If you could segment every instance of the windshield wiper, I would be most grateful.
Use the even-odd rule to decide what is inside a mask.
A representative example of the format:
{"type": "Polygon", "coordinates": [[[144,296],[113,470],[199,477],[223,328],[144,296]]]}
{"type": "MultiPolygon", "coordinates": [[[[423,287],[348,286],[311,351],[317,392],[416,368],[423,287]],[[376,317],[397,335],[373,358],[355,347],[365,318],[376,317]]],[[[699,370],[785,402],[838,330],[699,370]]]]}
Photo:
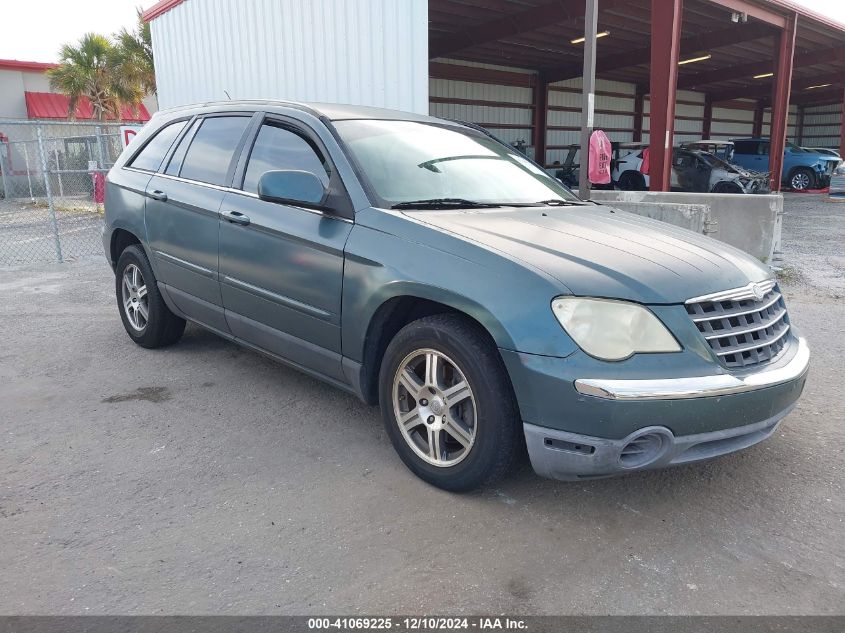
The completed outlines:
{"type": "Polygon", "coordinates": [[[435,208],[491,208],[503,206],[497,203],[487,203],[460,198],[432,198],[398,203],[391,206],[391,209],[435,208]]]}

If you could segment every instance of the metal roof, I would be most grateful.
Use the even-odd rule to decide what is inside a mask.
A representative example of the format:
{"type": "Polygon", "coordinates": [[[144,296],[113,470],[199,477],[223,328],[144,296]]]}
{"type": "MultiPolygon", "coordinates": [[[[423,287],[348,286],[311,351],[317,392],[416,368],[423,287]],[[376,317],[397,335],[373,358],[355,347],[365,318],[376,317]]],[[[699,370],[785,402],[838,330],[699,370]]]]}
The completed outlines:
{"type": "MultiPolygon", "coordinates": [[[[24,94],[27,110],[27,116],[31,119],[67,119],[69,110],[69,99],[66,95],[55,93],[31,92],[27,90],[24,94]]],[[[149,113],[143,104],[139,103],[136,111],[128,106],[124,106],[121,111],[121,121],[144,122],[151,118],[149,113]]],[[[94,119],[94,111],[90,101],[86,98],[82,98],[78,102],[75,113],[76,119],[94,119]]],[[[108,120],[115,120],[110,115],[108,120]]]]}
{"type": "MultiPolygon", "coordinates": [[[[744,97],[766,98],[771,92],[771,77],[754,78],[774,71],[774,40],[780,27],[764,19],[768,16],[798,15],[793,81],[794,102],[840,101],[845,83],[845,26],[784,0],[684,0],[681,51],[682,60],[710,54],[709,59],[680,66],[678,87],[712,93],[719,101],[744,97]],[[748,22],[733,23],[731,15],[745,8],[748,22]],[[815,87],[829,82],[828,90],[815,87]]],[[[584,0],[429,0],[430,57],[441,57],[542,71],[553,81],[581,77],[583,44],[570,42],[584,35],[584,0]]],[[[598,40],[597,74],[600,78],[649,85],[651,0],[599,0],[598,32],[609,31],[609,35],[598,40]]]]}

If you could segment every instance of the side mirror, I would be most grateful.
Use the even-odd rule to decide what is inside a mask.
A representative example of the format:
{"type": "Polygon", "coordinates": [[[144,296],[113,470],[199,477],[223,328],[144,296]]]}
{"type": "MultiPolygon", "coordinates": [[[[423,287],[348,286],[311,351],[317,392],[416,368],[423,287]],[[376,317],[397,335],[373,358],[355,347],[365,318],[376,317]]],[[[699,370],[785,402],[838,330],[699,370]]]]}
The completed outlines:
{"type": "Polygon", "coordinates": [[[315,208],[325,210],[324,203],[327,195],[327,191],[322,182],[315,174],[306,171],[292,170],[275,170],[265,172],[259,179],[257,190],[260,199],[270,202],[315,208]]]}

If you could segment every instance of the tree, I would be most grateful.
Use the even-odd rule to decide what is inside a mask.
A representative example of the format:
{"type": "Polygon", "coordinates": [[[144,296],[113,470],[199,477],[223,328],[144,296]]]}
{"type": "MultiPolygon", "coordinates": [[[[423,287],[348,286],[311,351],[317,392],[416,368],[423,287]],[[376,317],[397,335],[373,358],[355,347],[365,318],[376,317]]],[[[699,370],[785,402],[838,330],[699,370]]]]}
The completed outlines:
{"type": "Polygon", "coordinates": [[[88,98],[92,106],[95,120],[104,121],[109,116],[119,119],[122,106],[136,107],[144,92],[137,79],[121,67],[124,59],[117,47],[105,36],[89,33],[82,37],[76,45],[64,44],[60,50],[60,65],[48,71],[51,87],[69,96],[69,117],[74,119],[77,106],[81,98],[88,98]]]}
{"type": "Polygon", "coordinates": [[[142,19],[142,11],[139,7],[137,11],[137,23],[135,28],[132,32],[124,28],[114,36],[121,67],[121,73],[128,78],[138,83],[145,94],[157,94],[150,24],[142,19]]]}

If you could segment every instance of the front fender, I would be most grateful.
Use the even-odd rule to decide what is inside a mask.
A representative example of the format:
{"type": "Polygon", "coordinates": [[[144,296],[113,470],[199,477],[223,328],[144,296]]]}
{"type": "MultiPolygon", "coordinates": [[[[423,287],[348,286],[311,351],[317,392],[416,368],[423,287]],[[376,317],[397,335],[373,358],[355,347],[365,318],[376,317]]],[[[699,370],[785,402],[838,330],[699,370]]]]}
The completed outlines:
{"type": "MultiPolygon", "coordinates": [[[[364,345],[369,324],[381,305],[393,298],[408,296],[438,302],[472,317],[486,329],[499,348],[549,356],[564,357],[576,351],[577,347],[560,326],[552,313],[550,304],[553,297],[562,293],[561,288],[545,277],[484,249],[455,240],[463,247],[461,256],[431,245],[356,224],[347,243],[342,310],[342,347],[344,356],[360,363],[364,357],[364,345]]],[[[415,230],[409,223],[408,232],[415,230]]]]}

